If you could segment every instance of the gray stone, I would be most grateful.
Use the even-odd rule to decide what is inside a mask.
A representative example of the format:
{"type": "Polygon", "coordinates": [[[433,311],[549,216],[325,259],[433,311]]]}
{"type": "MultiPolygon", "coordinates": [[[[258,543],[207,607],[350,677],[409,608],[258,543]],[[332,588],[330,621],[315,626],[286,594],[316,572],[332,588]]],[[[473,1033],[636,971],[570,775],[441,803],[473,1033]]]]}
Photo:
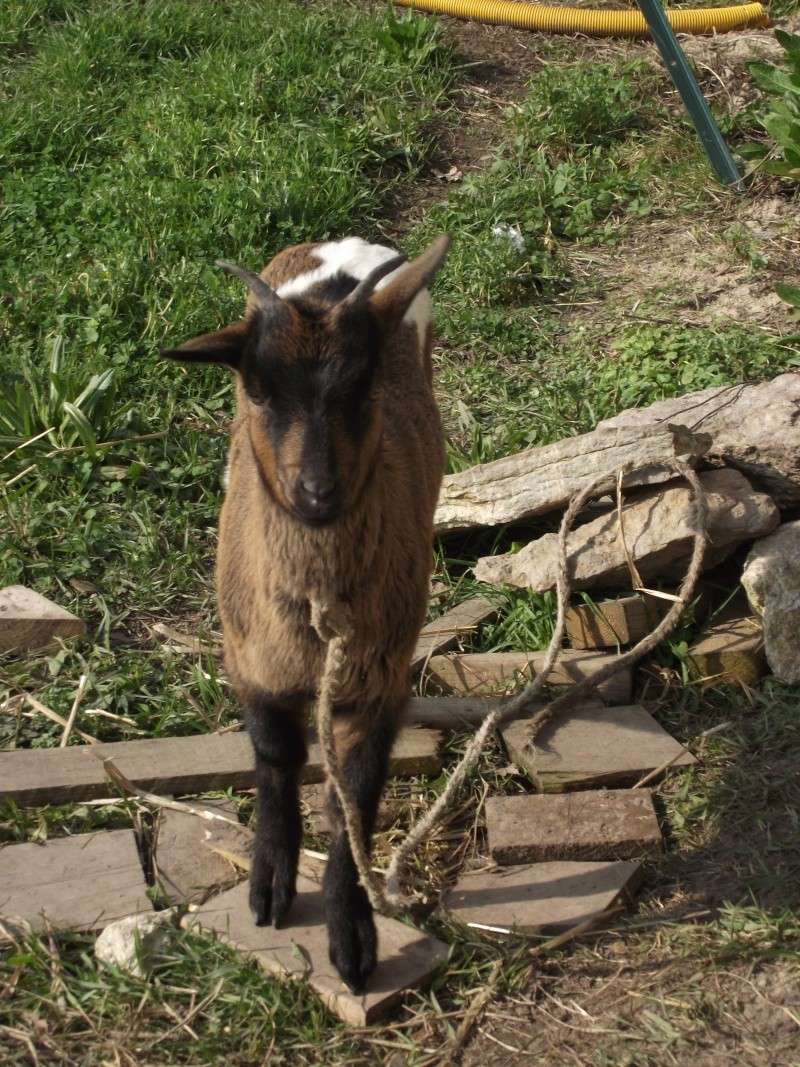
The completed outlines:
{"type": "Polygon", "coordinates": [[[741,579],[752,608],[762,618],[764,646],[768,663],[775,676],[786,683],[800,684],[800,644],[797,639],[800,628],[800,520],[782,525],[770,536],[757,541],[749,553],[741,579]]]}
{"type": "Polygon", "coordinates": [[[711,443],[703,464],[735,467],[768,492],[782,508],[800,505],[800,372],[789,372],[763,383],[712,388],[656,403],[646,408],[628,410],[600,423],[598,429],[628,429],[679,424],[694,433],[711,435],[711,443]]]}
{"type": "Polygon", "coordinates": [[[175,925],[175,908],[162,911],[133,915],[116,921],[105,927],[99,935],[95,944],[95,956],[101,963],[116,967],[135,977],[143,978],[150,973],[169,935],[169,929],[175,925]]]}
{"type": "Polygon", "coordinates": [[[626,478],[625,485],[642,485],[665,482],[671,475],[665,465],[678,456],[692,462],[704,453],[708,440],[679,428],[646,426],[621,429],[599,430],[519,453],[446,476],[443,481],[435,517],[435,532],[439,534],[481,526],[491,526],[520,521],[563,507],[574,494],[602,475],[613,476],[618,469],[633,461],[638,468],[626,478]]]}
{"type": "MultiPolygon", "coordinates": [[[[662,487],[650,488],[629,496],[624,507],[625,540],[642,578],[679,576],[685,568],[692,546],[693,508],[690,488],[682,481],[662,487]]],[[[735,469],[722,469],[701,474],[700,481],[707,495],[708,513],[707,528],[710,547],[706,554],[706,565],[710,566],[725,558],[740,542],[769,534],[779,523],[779,510],[768,496],[754,490],[746,478],[735,469]]],[[[628,570],[616,512],[611,512],[573,530],[568,541],[573,589],[629,585],[628,570]]],[[[519,552],[480,558],[474,570],[478,579],[490,583],[511,585],[543,592],[556,586],[558,536],[553,532],[531,542],[519,552]]]]}

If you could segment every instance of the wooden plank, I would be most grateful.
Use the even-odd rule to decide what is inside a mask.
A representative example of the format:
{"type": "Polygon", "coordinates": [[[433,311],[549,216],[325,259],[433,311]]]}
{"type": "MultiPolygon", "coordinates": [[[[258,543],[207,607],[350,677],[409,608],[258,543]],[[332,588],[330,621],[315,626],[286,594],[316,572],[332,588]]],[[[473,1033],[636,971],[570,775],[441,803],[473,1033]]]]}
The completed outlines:
{"type": "Polygon", "coordinates": [[[411,698],[404,717],[406,722],[449,730],[468,728],[480,725],[484,719],[501,701],[491,698],[447,697],[427,697],[423,698],[411,698]]]}
{"type": "Polygon", "coordinates": [[[411,664],[412,672],[421,669],[431,656],[445,651],[455,646],[461,637],[473,632],[485,621],[497,613],[497,604],[486,597],[474,597],[458,605],[424,626],[420,633],[411,664]]]}
{"type": "Polygon", "coordinates": [[[742,683],[749,686],[755,685],[767,671],[767,665],[762,626],[756,618],[749,614],[722,614],[726,616],[706,629],[699,640],[690,646],[688,654],[697,677],[703,688],[742,683]]]}
{"type": "Polygon", "coordinates": [[[580,861],[552,861],[547,862],[468,872],[462,876],[445,898],[441,909],[450,917],[474,929],[501,935],[522,934],[556,934],[598,916],[616,904],[622,895],[633,890],[639,878],[640,863],[633,861],[600,862],[580,861]]]}
{"type": "Polygon", "coordinates": [[[158,816],[153,857],[156,884],[170,903],[197,902],[206,899],[211,893],[235,885],[242,877],[242,871],[213,849],[218,848],[234,854],[248,857],[251,852],[254,835],[252,831],[237,822],[237,806],[230,800],[211,799],[198,801],[193,807],[210,810],[224,816],[235,823],[218,820],[209,821],[198,816],[170,809],[162,809],[158,816]]]}
{"type": "Polygon", "coordinates": [[[486,802],[486,823],[490,853],[495,862],[504,865],[551,860],[608,860],[629,859],[662,850],[662,836],[649,790],[594,790],[563,794],[503,796],[489,797],[486,802]]]}
{"type": "Polygon", "coordinates": [[[631,783],[674,758],[674,766],[683,767],[696,763],[696,758],[668,734],[645,709],[638,705],[622,707],[581,706],[567,710],[553,722],[544,726],[532,751],[527,747],[528,725],[524,719],[513,722],[500,730],[510,759],[532,778],[538,789],[544,792],[559,792],[586,787],[631,783]]]}
{"type": "Polygon", "coordinates": [[[0,589],[0,652],[14,651],[19,652],[46,648],[61,640],[82,635],[85,631],[85,622],[40,594],[23,586],[15,585],[0,589]]]}
{"type": "Polygon", "coordinates": [[[376,916],[379,946],[379,964],[368,984],[368,992],[358,997],[347,990],[328,958],[328,943],[320,883],[306,874],[298,875],[298,896],[293,901],[286,928],[255,927],[248,904],[248,885],[243,883],[210,900],[184,918],[183,924],[207,929],[239,950],[251,956],[269,973],[285,977],[306,977],[328,1008],[349,1024],[355,1026],[369,1025],[388,1011],[406,991],[424,985],[449,954],[446,945],[396,920],[376,916]]]}
{"type": "MultiPolygon", "coordinates": [[[[324,836],[330,834],[330,827],[325,799],[326,787],[323,783],[303,785],[300,791],[301,805],[304,816],[312,833],[318,836],[324,836]]],[[[379,833],[389,830],[397,819],[403,803],[399,798],[393,796],[387,791],[380,801],[375,822],[375,831],[379,833]]]]}
{"type": "MultiPolygon", "coordinates": [[[[429,665],[430,672],[443,686],[465,695],[474,696],[507,692],[529,683],[544,663],[545,652],[508,652],[465,654],[449,654],[432,658],[429,665]]],[[[570,685],[596,673],[600,668],[615,658],[605,653],[562,650],[556,665],[548,677],[548,684],[554,686],[570,685]]],[[[626,703],[631,699],[632,677],[630,669],[626,668],[599,686],[597,693],[608,703],[626,703]]]]}
{"type": "Polygon", "coordinates": [[[43,930],[48,924],[55,929],[96,930],[119,918],[152,910],[133,830],[114,830],[49,840],[43,843],[8,844],[0,853],[0,916],[5,920],[24,919],[35,930],[43,930]]]}
{"type": "MultiPolygon", "coordinates": [[[[23,749],[0,753],[0,797],[10,798],[23,805],[75,802],[105,796],[114,791],[104,772],[102,760],[111,757],[121,772],[139,788],[164,795],[189,795],[226,788],[243,789],[255,786],[253,754],[249,738],[245,732],[121,742],[54,749],[23,749]]],[[[442,767],[438,751],[440,735],[434,730],[406,728],[399,733],[390,762],[390,775],[436,775],[442,767]]],[[[303,771],[302,782],[322,781],[324,775],[319,745],[315,742],[309,746],[309,757],[303,771]]]]}
{"type": "Polygon", "coordinates": [[[583,604],[570,607],[565,619],[567,638],[574,649],[600,649],[636,643],[653,630],[670,608],[670,601],[649,596],[636,595],[617,599],[604,600],[594,604],[583,604]]]}

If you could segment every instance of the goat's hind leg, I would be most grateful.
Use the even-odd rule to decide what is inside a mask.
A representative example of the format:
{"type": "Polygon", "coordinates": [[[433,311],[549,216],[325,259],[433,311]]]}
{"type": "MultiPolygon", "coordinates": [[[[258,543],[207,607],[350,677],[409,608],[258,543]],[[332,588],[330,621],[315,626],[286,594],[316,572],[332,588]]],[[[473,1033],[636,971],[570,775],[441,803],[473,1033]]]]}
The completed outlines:
{"type": "MultiPolygon", "coordinates": [[[[332,837],[323,885],[331,962],[353,992],[361,993],[377,962],[377,937],[372,908],[365,890],[359,883],[339,803],[332,786],[329,782],[327,800],[332,832],[332,837]]],[[[353,715],[349,708],[337,709],[335,724],[340,765],[352,797],[360,812],[365,842],[369,851],[379,802],[387,776],[389,756],[397,728],[397,715],[379,709],[374,715],[353,715]]]]}
{"type": "Polygon", "coordinates": [[[276,696],[264,693],[250,694],[243,701],[247,726],[254,749],[257,793],[257,825],[250,881],[250,905],[257,925],[267,925],[272,921],[277,928],[284,922],[295,894],[299,851],[302,838],[302,822],[299,797],[299,775],[307,756],[304,724],[305,696],[292,694],[276,696]]]}

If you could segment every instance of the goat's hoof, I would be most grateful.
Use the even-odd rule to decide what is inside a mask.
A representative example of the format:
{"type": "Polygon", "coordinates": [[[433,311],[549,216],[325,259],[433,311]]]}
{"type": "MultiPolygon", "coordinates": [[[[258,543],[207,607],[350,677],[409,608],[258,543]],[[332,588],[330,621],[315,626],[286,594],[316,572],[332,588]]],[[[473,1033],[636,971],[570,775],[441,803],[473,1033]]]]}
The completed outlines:
{"type": "Polygon", "coordinates": [[[353,994],[360,995],[365,992],[368,979],[375,969],[377,962],[377,934],[373,917],[371,913],[351,918],[335,930],[329,926],[329,957],[344,982],[353,994]]]}
{"type": "Polygon", "coordinates": [[[251,883],[250,889],[249,900],[250,907],[256,926],[266,926],[270,924],[272,911],[272,889],[271,885],[260,885],[256,886],[251,883]]]}

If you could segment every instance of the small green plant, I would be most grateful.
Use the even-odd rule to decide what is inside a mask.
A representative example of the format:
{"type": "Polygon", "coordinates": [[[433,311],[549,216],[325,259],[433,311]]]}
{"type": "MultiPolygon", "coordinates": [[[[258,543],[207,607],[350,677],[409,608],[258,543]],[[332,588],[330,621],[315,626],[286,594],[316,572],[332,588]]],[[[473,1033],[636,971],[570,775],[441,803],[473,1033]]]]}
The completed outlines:
{"type": "Polygon", "coordinates": [[[10,450],[42,434],[51,447],[61,449],[80,444],[93,456],[99,443],[117,431],[124,419],[129,405],[118,398],[112,368],[87,377],[84,369],[64,359],[64,336],[56,335],[52,341],[47,375],[45,379],[27,352],[19,362],[19,371],[0,395],[0,446],[10,450]]]}
{"type": "Polygon", "coordinates": [[[756,83],[766,95],[765,110],[758,117],[759,122],[771,139],[772,143],[745,146],[744,152],[748,157],[762,160],[764,169],[773,174],[800,181],[800,35],[777,30],[776,37],[785,51],[784,67],[764,62],[755,62],[748,66],[756,83]]]}

